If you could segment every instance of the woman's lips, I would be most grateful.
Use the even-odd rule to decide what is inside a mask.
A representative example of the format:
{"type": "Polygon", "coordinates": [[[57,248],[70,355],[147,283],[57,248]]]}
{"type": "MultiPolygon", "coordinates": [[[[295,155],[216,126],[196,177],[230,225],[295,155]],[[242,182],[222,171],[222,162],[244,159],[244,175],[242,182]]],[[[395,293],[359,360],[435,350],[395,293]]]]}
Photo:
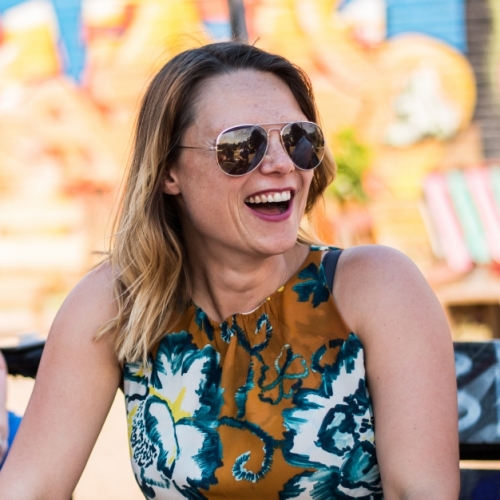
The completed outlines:
{"type": "Polygon", "coordinates": [[[262,203],[258,204],[254,203],[244,203],[254,215],[263,220],[271,222],[279,222],[288,219],[291,215],[293,204],[293,196],[290,200],[281,202],[262,203]]]}

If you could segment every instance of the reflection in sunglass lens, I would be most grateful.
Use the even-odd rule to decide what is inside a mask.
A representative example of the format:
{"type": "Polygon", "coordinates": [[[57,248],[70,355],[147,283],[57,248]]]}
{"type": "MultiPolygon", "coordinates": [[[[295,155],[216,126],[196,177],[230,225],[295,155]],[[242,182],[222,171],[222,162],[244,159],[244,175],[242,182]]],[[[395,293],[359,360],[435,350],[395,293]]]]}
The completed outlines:
{"type": "Polygon", "coordinates": [[[264,129],[258,126],[251,126],[245,125],[230,129],[222,133],[218,140],[217,147],[217,157],[219,166],[225,173],[235,176],[243,175],[251,171],[257,167],[263,159],[267,145],[267,135],[264,129]]]}
{"type": "MultiPolygon", "coordinates": [[[[252,171],[261,163],[267,149],[268,136],[265,129],[257,125],[240,125],[222,132],[217,141],[217,160],[220,167],[225,173],[234,176],[244,175],[252,171]]],[[[296,167],[303,170],[312,170],[319,165],[324,155],[324,138],[321,130],[318,125],[308,122],[294,122],[284,126],[281,132],[283,146],[296,167]]]]}
{"type": "Polygon", "coordinates": [[[282,131],[282,138],[285,149],[293,162],[299,169],[308,170],[316,168],[321,161],[324,155],[324,138],[321,129],[315,123],[301,122],[297,122],[286,125],[282,131]]]}

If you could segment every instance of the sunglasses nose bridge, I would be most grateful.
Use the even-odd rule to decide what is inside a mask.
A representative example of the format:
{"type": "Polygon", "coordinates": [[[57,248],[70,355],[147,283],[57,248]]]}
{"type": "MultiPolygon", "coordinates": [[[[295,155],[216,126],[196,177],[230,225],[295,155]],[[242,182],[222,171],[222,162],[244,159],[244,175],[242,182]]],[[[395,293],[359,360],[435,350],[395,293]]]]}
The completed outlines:
{"type": "Polygon", "coordinates": [[[279,137],[279,141],[284,150],[285,149],[283,141],[282,132],[284,126],[279,128],[276,127],[270,128],[266,130],[268,146],[269,146],[271,139],[271,132],[275,131],[278,132],[279,137]]]}
{"type": "Polygon", "coordinates": [[[281,133],[282,128],[278,128],[274,127],[275,128],[270,128],[266,130],[266,132],[269,138],[271,132],[274,131],[278,131],[278,133],[281,133]]]}
{"type": "Polygon", "coordinates": [[[280,127],[273,127],[264,129],[267,135],[266,156],[268,155],[269,163],[266,163],[265,169],[274,171],[277,169],[282,170],[286,169],[288,171],[293,168],[293,163],[283,141],[282,131],[284,126],[280,127]],[[277,132],[279,134],[270,134],[273,132],[277,132]]]}

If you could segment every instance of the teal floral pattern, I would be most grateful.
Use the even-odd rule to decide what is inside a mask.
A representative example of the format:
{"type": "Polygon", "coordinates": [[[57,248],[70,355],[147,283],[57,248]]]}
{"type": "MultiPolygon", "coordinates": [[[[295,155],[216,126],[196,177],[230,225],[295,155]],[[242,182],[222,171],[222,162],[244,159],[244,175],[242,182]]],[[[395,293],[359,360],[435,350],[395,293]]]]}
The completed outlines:
{"type": "Polygon", "coordinates": [[[364,360],[362,345],[357,337],[353,334],[343,343],[334,365],[322,367],[322,383],[318,390],[300,389],[294,397],[295,408],[283,411],[284,425],[288,429],[285,435],[284,456],[287,461],[298,467],[318,469],[313,473],[307,471],[292,478],[285,486],[280,495],[280,499],[300,498],[304,499],[325,500],[335,498],[355,498],[365,500],[382,499],[380,477],[375,453],[373,419],[370,400],[365,383],[364,360]]]}
{"type": "Polygon", "coordinates": [[[171,498],[205,498],[198,490],[199,486],[206,489],[215,482],[214,472],[221,463],[221,446],[218,434],[215,428],[222,403],[222,394],[220,388],[220,377],[219,356],[210,345],[200,350],[193,344],[191,335],[187,331],[165,336],[159,347],[155,363],[149,363],[146,368],[133,364],[127,364],[124,373],[127,410],[131,427],[130,440],[133,467],[138,482],[147,498],[155,498],[159,490],[171,490],[171,498]]]}
{"type": "Polygon", "coordinates": [[[307,302],[311,299],[312,306],[315,308],[320,304],[327,301],[330,295],[330,292],[326,282],[325,274],[321,265],[317,266],[313,262],[311,264],[297,274],[298,278],[306,281],[296,284],[292,289],[297,292],[299,302],[307,302]]]}

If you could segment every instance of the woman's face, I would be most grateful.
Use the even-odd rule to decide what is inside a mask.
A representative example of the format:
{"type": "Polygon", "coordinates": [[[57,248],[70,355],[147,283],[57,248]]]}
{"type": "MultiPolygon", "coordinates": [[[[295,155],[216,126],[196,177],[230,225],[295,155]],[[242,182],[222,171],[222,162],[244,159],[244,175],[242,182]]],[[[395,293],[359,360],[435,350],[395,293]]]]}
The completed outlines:
{"type": "MultiPolygon", "coordinates": [[[[313,172],[297,170],[284,150],[277,129],[270,132],[268,151],[260,166],[247,175],[236,177],[227,176],[216,164],[216,152],[193,149],[182,149],[177,163],[171,167],[164,183],[164,192],[176,196],[180,208],[183,229],[190,252],[201,245],[200,251],[212,249],[221,252],[235,250],[243,254],[267,256],[283,253],[293,247],[296,241],[299,224],[303,215],[313,172]],[[263,203],[263,197],[276,199],[276,193],[282,198],[292,197],[289,201],[279,203],[263,203]],[[256,203],[257,196],[261,199],[261,203],[256,203]]],[[[182,141],[183,146],[208,147],[214,145],[218,135],[223,129],[240,124],[259,124],[301,121],[307,120],[287,85],[271,73],[244,70],[210,79],[202,87],[195,109],[195,119],[193,124],[186,132],[182,141]]],[[[274,126],[264,126],[267,130],[278,126],[274,126]]]]}

